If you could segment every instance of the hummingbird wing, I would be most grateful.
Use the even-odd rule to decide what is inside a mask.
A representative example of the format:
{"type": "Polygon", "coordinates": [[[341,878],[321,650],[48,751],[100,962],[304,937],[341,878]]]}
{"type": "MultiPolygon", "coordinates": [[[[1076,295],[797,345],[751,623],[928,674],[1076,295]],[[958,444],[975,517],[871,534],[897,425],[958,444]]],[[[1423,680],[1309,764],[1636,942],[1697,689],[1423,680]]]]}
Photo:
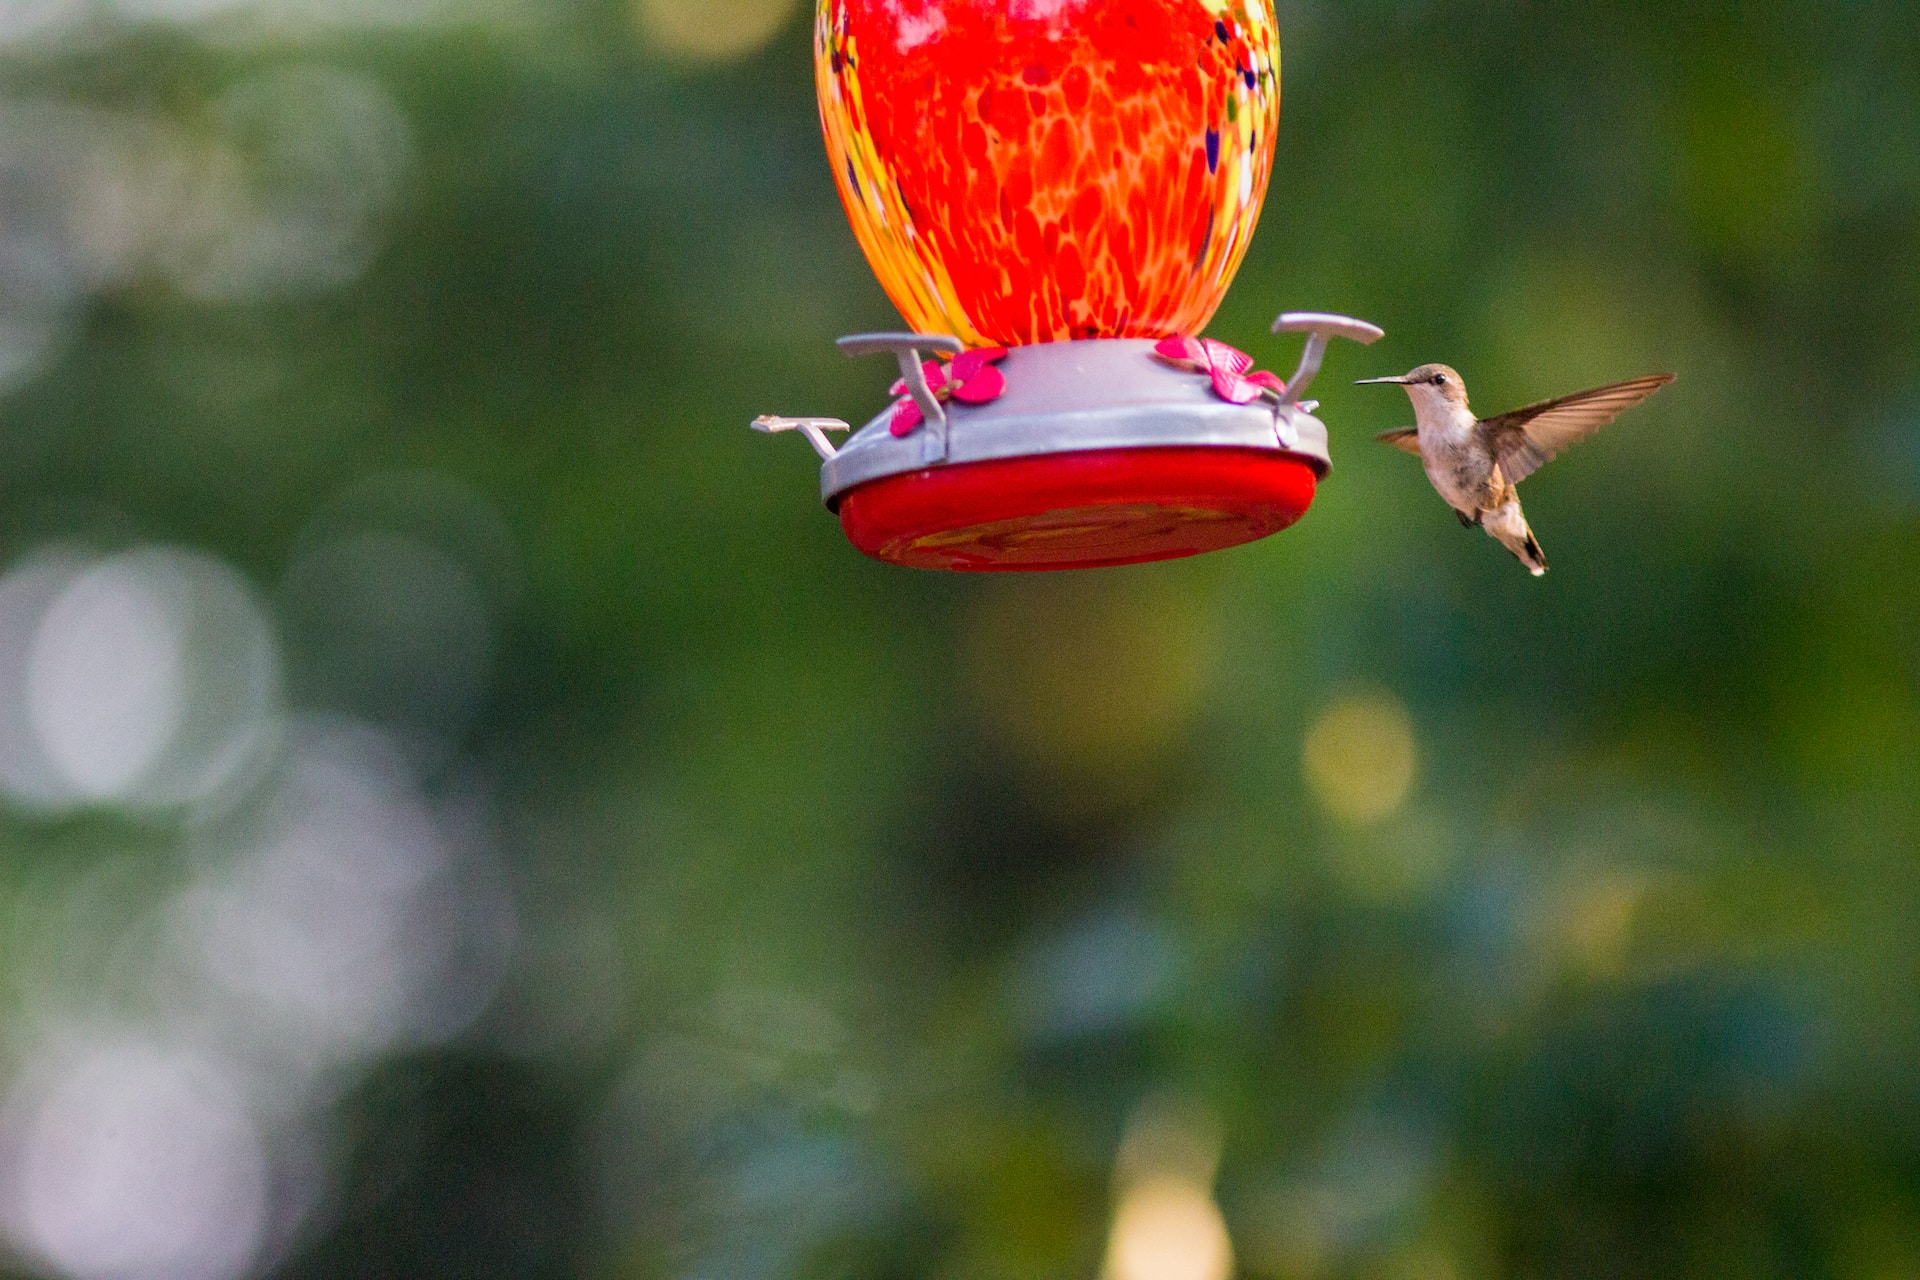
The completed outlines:
{"type": "Polygon", "coordinates": [[[1480,429],[1509,483],[1518,483],[1572,444],[1582,440],[1673,381],[1676,375],[1658,373],[1543,402],[1481,421],[1480,429]]]}
{"type": "Polygon", "coordinates": [[[1415,456],[1421,456],[1417,428],[1409,427],[1378,433],[1376,440],[1393,446],[1415,456]]]}

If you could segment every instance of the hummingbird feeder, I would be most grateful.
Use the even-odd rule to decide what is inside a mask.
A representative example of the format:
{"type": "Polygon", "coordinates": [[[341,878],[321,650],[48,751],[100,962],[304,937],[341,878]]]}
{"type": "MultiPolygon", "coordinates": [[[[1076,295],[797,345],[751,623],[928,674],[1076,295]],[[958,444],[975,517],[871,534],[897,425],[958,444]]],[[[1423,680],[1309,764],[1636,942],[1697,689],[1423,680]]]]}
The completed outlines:
{"type": "Polygon", "coordinates": [[[825,432],[850,428],[840,419],[761,417],[757,429],[802,431],[822,457],[821,495],[860,551],[897,565],[948,570],[1046,570],[1138,563],[1212,551],[1274,534],[1303,516],[1329,466],[1326,430],[1302,396],[1335,335],[1370,344],[1382,331],[1362,321],[1316,313],[1283,313],[1273,331],[1308,335],[1298,370],[1285,382],[1228,345],[1202,336],[1249,244],[1270,176],[1280,101],[1279,47],[1271,0],[819,0],[815,33],[816,82],[827,151],[851,225],[870,265],[913,331],[852,336],[838,343],[847,356],[894,355],[900,368],[891,404],[837,450],[825,432]]]}

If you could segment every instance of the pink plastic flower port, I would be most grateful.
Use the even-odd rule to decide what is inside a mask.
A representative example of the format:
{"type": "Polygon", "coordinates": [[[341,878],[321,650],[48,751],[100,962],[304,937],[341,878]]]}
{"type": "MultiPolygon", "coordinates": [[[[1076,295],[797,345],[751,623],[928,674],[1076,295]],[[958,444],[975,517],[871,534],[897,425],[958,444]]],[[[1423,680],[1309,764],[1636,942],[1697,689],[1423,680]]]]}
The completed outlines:
{"type": "MultiPolygon", "coordinates": [[[[993,365],[1008,355],[1007,347],[995,347],[965,351],[943,366],[937,361],[927,360],[922,366],[930,391],[943,403],[952,400],[973,404],[990,402],[1003,394],[1006,387],[1005,376],[993,365]]],[[[906,381],[901,378],[890,390],[891,395],[906,396],[895,404],[890,423],[890,433],[897,437],[905,436],[922,424],[923,416],[920,406],[907,393],[906,381]]]]}
{"type": "Polygon", "coordinates": [[[1269,392],[1276,398],[1285,394],[1286,386],[1283,380],[1270,372],[1252,370],[1253,360],[1251,356],[1217,340],[1174,336],[1159,341],[1154,350],[1158,358],[1175,367],[1207,374],[1216,395],[1232,404],[1246,404],[1269,392]]]}

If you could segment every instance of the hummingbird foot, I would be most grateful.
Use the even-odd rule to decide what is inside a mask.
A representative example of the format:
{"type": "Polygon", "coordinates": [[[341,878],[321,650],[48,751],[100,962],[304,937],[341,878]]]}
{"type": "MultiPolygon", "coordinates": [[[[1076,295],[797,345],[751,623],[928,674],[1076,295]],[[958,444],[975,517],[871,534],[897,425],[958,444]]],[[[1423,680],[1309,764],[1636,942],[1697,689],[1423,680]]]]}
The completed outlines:
{"type": "Polygon", "coordinates": [[[1471,518],[1454,507],[1453,512],[1463,528],[1472,529],[1479,526],[1480,520],[1478,516],[1471,518]]]}

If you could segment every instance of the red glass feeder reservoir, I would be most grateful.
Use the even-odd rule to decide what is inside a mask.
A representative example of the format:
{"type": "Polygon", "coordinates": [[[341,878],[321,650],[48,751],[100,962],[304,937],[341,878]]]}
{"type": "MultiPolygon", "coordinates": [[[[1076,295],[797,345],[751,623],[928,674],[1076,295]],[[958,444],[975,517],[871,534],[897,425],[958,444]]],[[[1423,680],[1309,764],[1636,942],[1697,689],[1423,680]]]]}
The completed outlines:
{"type": "Polygon", "coordinates": [[[1266,537],[1302,516],[1328,466],[1325,429],[1301,397],[1333,335],[1371,343],[1381,331],[1356,319],[1309,313],[1281,315],[1274,331],[1307,333],[1307,350],[1291,382],[1254,370],[1249,356],[1198,335],[1214,312],[1250,241],[1270,175],[1280,96],[1278,40],[1270,0],[818,0],[815,69],[827,149],[852,227],[877,276],[914,331],[842,339],[847,355],[893,353],[901,369],[892,404],[837,451],[824,433],[849,426],[834,418],[760,418],[761,430],[802,430],[822,455],[822,496],[862,552],[899,565],[950,570],[1039,570],[1119,565],[1196,554],[1266,537]]]}

